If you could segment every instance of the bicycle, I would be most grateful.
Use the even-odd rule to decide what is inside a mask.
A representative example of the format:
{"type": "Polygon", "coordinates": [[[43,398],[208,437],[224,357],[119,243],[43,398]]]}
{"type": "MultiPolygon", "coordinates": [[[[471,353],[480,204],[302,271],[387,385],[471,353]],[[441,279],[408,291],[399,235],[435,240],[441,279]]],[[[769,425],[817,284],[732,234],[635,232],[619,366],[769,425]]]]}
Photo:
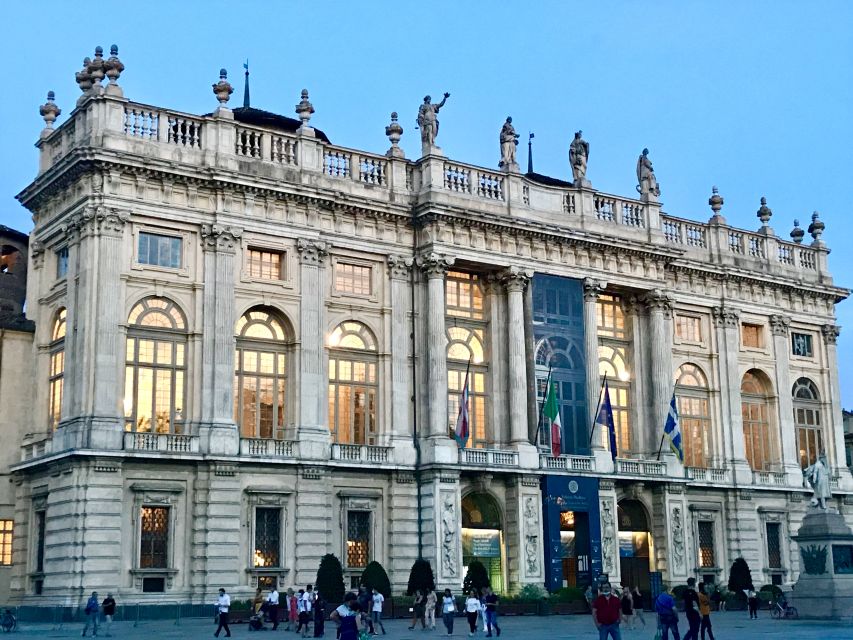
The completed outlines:
{"type": "Polygon", "coordinates": [[[0,619],[0,627],[4,632],[8,633],[16,630],[17,622],[16,618],[10,609],[6,609],[4,613],[0,619]]]}
{"type": "Polygon", "coordinates": [[[775,619],[798,619],[798,612],[796,608],[785,603],[784,605],[778,601],[771,607],[771,617],[775,619]]]}

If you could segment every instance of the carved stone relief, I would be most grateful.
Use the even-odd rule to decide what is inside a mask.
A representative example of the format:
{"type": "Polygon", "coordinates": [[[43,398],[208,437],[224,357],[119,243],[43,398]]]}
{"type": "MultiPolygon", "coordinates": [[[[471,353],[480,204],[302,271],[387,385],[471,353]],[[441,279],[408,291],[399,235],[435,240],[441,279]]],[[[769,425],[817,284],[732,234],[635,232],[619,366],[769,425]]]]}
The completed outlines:
{"type": "Polygon", "coordinates": [[[524,511],[523,515],[524,521],[525,554],[527,571],[527,576],[535,576],[539,575],[539,517],[536,497],[532,496],[526,496],[524,504],[524,511]]]}
{"type": "Polygon", "coordinates": [[[441,520],[442,554],[441,564],[443,575],[447,577],[456,577],[458,572],[457,563],[457,556],[459,520],[458,520],[454,494],[450,492],[442,492],[441,505],[441,520]]]}
{"type": "Polygon", "coordinates": [[[671,544],[672,550],[673,567],[678,574],[684,569],[685,543],[682,510],[680,506],[674,506],[671,512],[671,526],[672,540],[671,544]]]}

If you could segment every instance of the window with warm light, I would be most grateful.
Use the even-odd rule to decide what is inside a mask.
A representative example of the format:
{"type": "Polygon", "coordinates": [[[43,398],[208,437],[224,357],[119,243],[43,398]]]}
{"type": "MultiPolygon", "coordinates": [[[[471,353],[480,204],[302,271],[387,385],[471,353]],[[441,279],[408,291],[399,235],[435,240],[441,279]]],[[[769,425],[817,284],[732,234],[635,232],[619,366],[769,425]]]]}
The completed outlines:
{"type": "Polygon", "coordinates": [[[12,563],[12,547],[13,537],[14,521],[10,519],[2,519],[0,522],[0,565],[9,567],[12,563]]]}
{"type": "Polygon", "coordinates": [[[708,467],[712,454],[712,438],[707,379],[699,367],[690,363],[685,363],[675,371],[675,393],[677,402],[684,455],[684,465],[688,467],[708,467]]]}
{"type": "Polygon", "coordinates": [[[446,275],[446,314],[450,316],[480,320],[484,319],[484,294],[481,281],[477,275],[455,271],[449,271],[446,275]]]}
{"type": "Polygon", "coordinates": [[[143,300],[133,308],[128,318],[126,350],[124,408],[126,430],[137,432],[170,433],[182,433],[184,426],[187,333],[186,322],[182,313],[172,301],[165,298],[151,297],[143,300]]]}
{"type": "Polygon", "coordinates": [[[486,425],[486,370],[484,363],[483,330],[457,326],[447,328],[448,410],[448,427],[451,431],[455,428],[467,372],[468,377],[469,399],[468,411],[469,417],[469,446],[479,448],[486,447],[489,443],[486,425]]]}
{"type": "Polygon", "coordinates": [[[676,336],[681,341],[696,344],[701,344],[702,340],[701,321],[701,317],[681,314],[676,314],[675,321],[676,336]]]}
{"type": "Polygon", "coordinates": [[[699,521],[697,524],[699,543],[699,566],[703,568],[716,568],[714,525],[713,521],[699,521]]]}
{"type": "Polygon", "coordinates": [[[182,237],[156,234],[147,232],[140,232],[138,236],[137,260],[139,264],[178,269],[182,267],[182,237]]]}
{"type": "Polygon", "coordinates": [[[372,333],[363,323],[348,320],[336,327],[329,339],[329,393],[328,397],[329,425],[332,441],[343,444],[376,445],[378,438],[377,410],[378,396],[377,369],[378,362],[376,341],[372,333]]]}
{"type": "Polygon", "coordinates": [[[286,353],[288,346],[283,320],[273,311],[261,307],[248,310],[237,323],[236,332],[234,407],[235,419],[242,437],[251,438],[282,439],[284,434],[287,387],[286,353]]]}
{"type": "Polygon", "coordinates": [[[275,251],[252,248],[249,248],[247,258],[247,265],[249,276],[252,278],[264,280],[282,280],[284,276],[283,271],[283,253],[275,251]]]}
{"type": "Polygon", "coordinates": [[[772,437],[770,421],[771,411],[769,384],[761,373],[755,370],[750,370],[743,376],[741,387],[742,417],[747,460],[754,471],[769,471],[778,462],[772,437]]]}
{"type": "Polygon", "coordinates": [[[798,453],[801,466],[804,469],[817,461],[818,455],[823,451],[823,442],[821,420],[820,398],[818,390],[814,383],[806,378],[799,378],[795,383],[792,390],[793,402],[794,420],[797,433],[798,453]]]}
{"type": "Polygon", "coordinates": [[[141,508],[140,521],[140,554],[139,565],[141,569],[157,568],[168,568],[169,524],[169,507],[150,507],[146,506],[141,508]]]}
{"type": "Polygon", "coordinates": [[[743,323],[741,329],[742,339],[742,343],[744,347],[760,349],[764,347],[763,340],[763,329],[762,325],[746,323],[743,323]]]}
{"type": "Polygon", "coordinates": [[[372,293],[371,281],[372,267],[341,262],[337,262],[334,269],[335,273],[335,292],[340,293],[368,296],[372,293]]]}
{"type": "MultiPolygon", "coordinates": [[[[629,361],[632,355],[632,345],[628,328],[628,320],[625,315],[621,298],[611,294],[603,294],[598,297],[596,304],[599,365],[599,374],[602,378],[607,377],[617,441],[617,449],[620,455],[630,451],[632,446],[630,398],[632,379],[629,361]]],[[[602,430],[603,438],[607,434],[602,430]]]]}
{"type": "Polygon", "coordinates": [[[57,312],[52,331],[49,352],[49,376],[48,381],[49,409],[48,413],[50,430],[55,430],[62,417],[62,405],[64,389],[65,351],[66,323],[66,309],[63,307],[57,312]]]}
{"type": "Polygon", "coordinates": [[[347,511],[347,522],[346,559],[348,568],[364,568],[371,560],[371,513],[367,511],[347,511]]]}
{"type": "Polygon", "coordinates": [[[258,568],[281,567],[281,508],[263,508],[257,507],[255,511],[255,542],[253,558],[253,567],[258,568]]]}

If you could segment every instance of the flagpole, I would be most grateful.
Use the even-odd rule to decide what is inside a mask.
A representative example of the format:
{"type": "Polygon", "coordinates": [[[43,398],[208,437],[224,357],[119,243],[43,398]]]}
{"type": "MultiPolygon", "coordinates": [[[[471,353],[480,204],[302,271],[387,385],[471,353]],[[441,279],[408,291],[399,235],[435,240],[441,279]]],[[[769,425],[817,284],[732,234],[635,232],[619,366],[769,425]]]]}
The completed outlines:
{"type": "MultiPolygon", "coordinates": [[[[454,431],[459,449],[465,449],[470,437],[470,417],[467,406],[468,398],[466,395],[466,390],[468,391],[468,395],[470,395],[469,378],[470,367],[472,356],[470,356],[466,366],[466,373],[463,385],[463,391],[462,391],[466,405],[463,409],[468,417],[466,426],[467,432],[464,445],[459,438],[459,434],[454,431]]],[[[459,415],[463,410],[461,403],[457,419],[457,427],[458,425],[459,415]]]]}
{"type": "Polygon", "coordinates": [[[552,366],[550,362],[546,380],[545,393],[542,404],[539,409],[539,414],[537,424],[537,429],[535,435],[533,444],[538,448],[538,438],[543,418],[544,408],[547,401],[547,397],[550,387],[550,385],[552,366]]]}
{"type": "Polygon", "coordinates": [[[594,415],[592,427],[590,433],[589,444],[591,445],[593,438],[595,429],[597,422],[597,417],[600,410],[602,399],[602,391],[606,383],[607,377],[607,373],[605,373],[602,383],[600,388],[598,401],[595,413],[594,415]]]}
{"type": "Polygon", "coordinates": [[[662,448],[666,434],[664,433],[661,438],[659,449],[657,456],[657,460],[660,461],[660,457],[662,452],[662,448]]]}

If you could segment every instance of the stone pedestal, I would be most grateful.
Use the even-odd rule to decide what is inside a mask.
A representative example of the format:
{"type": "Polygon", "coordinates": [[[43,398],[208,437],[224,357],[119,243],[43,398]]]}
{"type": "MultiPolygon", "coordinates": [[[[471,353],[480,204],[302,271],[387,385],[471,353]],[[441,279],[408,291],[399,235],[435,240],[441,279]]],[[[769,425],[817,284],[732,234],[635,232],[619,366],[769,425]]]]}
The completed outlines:
{"type": "Polygon", "coordinates": [[[793,537],[799,545],[801,564],[801,573],[791,596],[791,604],[797,608],[800,617],[815,619],[847,619],[853,617],[853,533],[836,509],[823,510],[812,507],[808,511],[798,532],[793,537]]]}

